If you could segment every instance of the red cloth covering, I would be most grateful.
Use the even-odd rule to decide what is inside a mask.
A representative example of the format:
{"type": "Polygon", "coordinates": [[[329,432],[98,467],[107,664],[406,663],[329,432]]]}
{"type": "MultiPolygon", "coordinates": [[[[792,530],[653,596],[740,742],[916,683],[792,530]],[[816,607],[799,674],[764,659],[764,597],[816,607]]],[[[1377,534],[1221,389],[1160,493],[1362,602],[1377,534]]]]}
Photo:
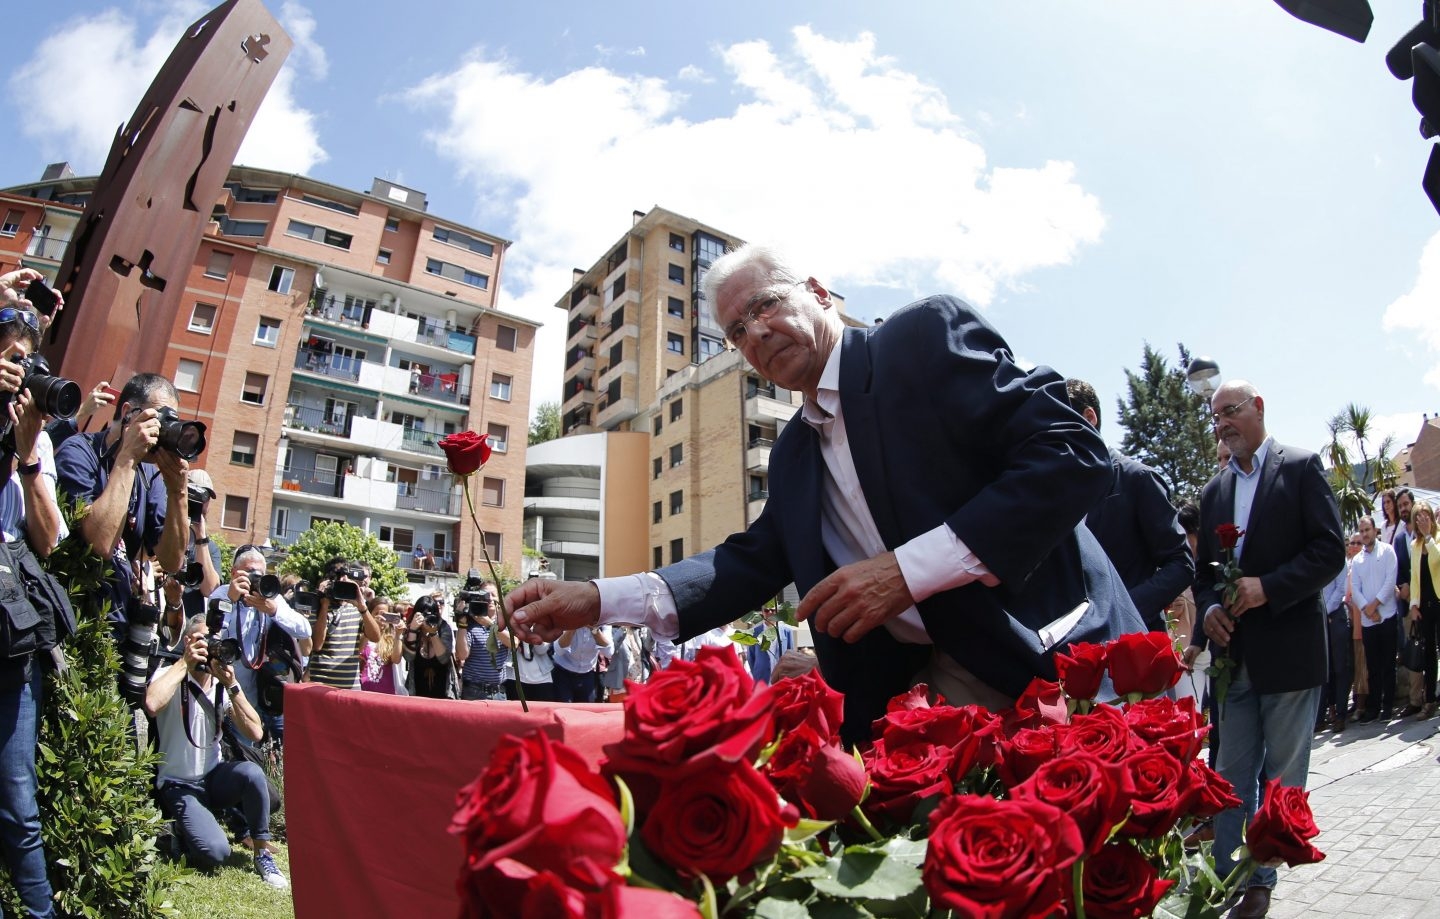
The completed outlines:
{"type": "Polygon", "coordinates": [[[619,739],[624,729],[620,705],[531,703],[528,715],[517,702],[458,702],[343,690],[310,683],[288,686],[285,695],[285,811],[296,919],[387,919],[398,916],[455,916],[460,910],[455,884],[462,858],[461,842],[447,832],[457,791],[480,773],[500,735],[523,734],[538,728],[577,749],[592,765],[599,762],[601,746],[619,739]]]}

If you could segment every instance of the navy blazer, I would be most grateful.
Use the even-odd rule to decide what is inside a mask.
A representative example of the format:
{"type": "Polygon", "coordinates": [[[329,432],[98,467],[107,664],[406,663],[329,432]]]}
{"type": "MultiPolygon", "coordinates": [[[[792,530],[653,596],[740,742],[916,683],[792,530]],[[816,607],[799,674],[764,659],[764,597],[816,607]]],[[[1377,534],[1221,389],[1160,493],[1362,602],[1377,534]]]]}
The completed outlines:
{"type": "MultiPolygon", "coordinates": [[[[1241,615],[1231,641],[1231,656],[1245,664],[1254,688],[1264,694],[1310,689],[1326,681],[1328,668],[1326,622],[1321,593],[1346,562],[1338,505],[1317,454],[1271,441],[1246,525],[1240,568],[1245,576],[1259,576],[1268,602],[1241,615]]],[[[1221,602],[1213,564],[1221,560],[1215,527],[1234,522],[1235,474],[1228,465],[1202,489],[1195,595],[1197,611],[1193,643],[1204,644],[1203,620],[1207,610],[1221,602]]]]}
{"type": "MultiPolygon", "coordinates": [[[[917,605],[931,640],[991,687],[1016,697],[1036,675],[1054,680],[1053,651],[1040,636],[1041,628],[1088,602],[1084,612],[1057,647],[1076,641],[1100,642],[1144,628],[1118,576],[1081,520],[1110,486],[1111,462],[1100,435],[1069,406],[1063,378],[1048,368],[1021,370],[1001,336],[961,300],[939,295],[904,307],[879,327],[843,331],[839,387],[847,437],[865,498],[886,547],[892,549],[942,524],[948,525],[1002,583],[994,589],[975,583],[934,595],[917,605]]],[[[826,473],[817,432],[796,415],[778,437],[770,456],[770,495],[765,510],[751,526],[713,549],[658,570],[677,600],[682,638],[705,631],[762,604],[792,580],[803,594],[837,567],[822,547],[820,528],[822,487],[826,473]]],[[[878,627],[853,645],[815,632],[816,652],[826,681],[846,696],[845,737],[858,741],[930,656],[929,646],[902,644],[878,627]]]]}

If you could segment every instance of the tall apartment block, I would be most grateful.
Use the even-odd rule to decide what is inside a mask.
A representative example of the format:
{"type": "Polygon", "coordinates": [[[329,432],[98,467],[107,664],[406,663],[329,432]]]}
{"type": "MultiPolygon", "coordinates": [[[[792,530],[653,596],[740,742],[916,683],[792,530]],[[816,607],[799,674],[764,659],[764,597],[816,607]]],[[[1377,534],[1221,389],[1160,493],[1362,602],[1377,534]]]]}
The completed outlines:
{"type": "MultiPolygon", "coordinates": [[[[566,313],[568,334],[563,386],[562,429],[566,435],[611,431],[648,432],[648,529],[629,538],[643,540],[644,565],[659,566],[711,546],[755,520],[768,497],[769,448],[802,401],[801,395],[767,383],[723,340],[723,333],[701,301],[701,282],[711,263],[740,240],[692,219],[658,207],[634,214],[631,229],[587,270],[575,270],[572,287],[555,305],[566,313]]],[[[527,510],[527,527],[543,512],[527,510]]]]}
{"type": "MultiPolygon", "coordinates": [[[[282,548],[318,521],[342,521],[361,527],[395,550],[417,583],[479,564],[478,536],[467,515],[461,484],[448,474],[438,439],[466,428],[490,434],[496,453],[470,486],[490,556],[520,574],[523,489],[535,323],[495,309],[507,241],[429,213],[424,194],[378,178],[364,193],[285,173],[235,166],[197,253],[173,329],[161,329],[172,345],[162,368],[97,368],[82,388],[108,377],[117,387],[136,370],[158,371],[176,382],[183,414],[209,424],[209,448],[199,461],[217,485],[209,525],[235,544],[248,542],[282,548]]],[[[52,276],[96,179],[73,176],[62,166],[50,168],[40,182],[0,191],[0,268],[11,269],[19,258],[52,276]]]]}

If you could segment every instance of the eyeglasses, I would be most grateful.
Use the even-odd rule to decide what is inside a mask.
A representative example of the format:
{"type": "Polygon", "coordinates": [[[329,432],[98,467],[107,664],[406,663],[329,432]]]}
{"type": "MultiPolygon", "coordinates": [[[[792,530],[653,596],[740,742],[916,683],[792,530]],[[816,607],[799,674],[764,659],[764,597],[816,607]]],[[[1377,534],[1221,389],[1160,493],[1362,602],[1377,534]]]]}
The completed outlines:
{"type": "Polygon", "coordinates": [[[768,320],[788,298],[795,287],[806,284],[804,280],[794,282],[781,288],[781,293],[773,290],[759,294],[749,303],[739,318],[724,331],[725,338],[737,349],[743,349],[748,337],[748,327],[755,322],[768,320]]]}
{"type": "Polygon", "coordinates": [[[260,546],[253,544],[244,544],[236,549],[232,558],[237,558],[247,553],[258,553],[264,556],[264,550],[260,546]]]}
{"type": "Polygon", "coordinates": [[[1256,397],[1252,396],[1240,402],[1221,409],[1217,412],[1212,413],[1213,424],[1217,425],[1224,419],[1229,419],[1235,417],[1247,403],[1251,402],[1256,397]]]}
{"type": "Polygon", "coordinates": [[[33,312],[15,307],[0,308],[0,325],[10,324],[18,320],[24,322],[31,330],[39,332],[39,319],[33,312]]]}

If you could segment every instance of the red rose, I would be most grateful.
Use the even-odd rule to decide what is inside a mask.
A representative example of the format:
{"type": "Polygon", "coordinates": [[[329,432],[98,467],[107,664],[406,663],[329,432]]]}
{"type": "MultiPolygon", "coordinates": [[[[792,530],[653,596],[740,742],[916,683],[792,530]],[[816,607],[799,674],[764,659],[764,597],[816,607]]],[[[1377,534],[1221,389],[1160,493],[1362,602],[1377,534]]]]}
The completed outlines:
{"type": "Polygon", "coordinates": [[[1201,714],[1196,711],[1193,697],[1188,697],[1178,702],[1162,696],[1137,702],[1126,708],[1124,717],[1131,730],[1144,742],[1161,745],[1183,763],[1189,762],[1199,755],[1209,730],[1201,714]]]}
{"type": "Polygon", "coordinates": [[[1115,691],[1120,698],[1136,694],[1142,696],[1153,696],[1161,694],[1178,682],[1183,672],[1182,664],[1166,632],[1144,632],[1123,635],[1109,644],[1108,659],[1110,672],[1115,691]]]}
{"type": "Polygon", "coordinates": [[[1220,551],[1227,551],[1232,550],[1237,546],[1239,538],[1244,535],[1245,531],[1240,529],[1233,523],[1223,523],[1216,526],[1215,529],[1220,551]]]}
{"type": "Polygon", "coordinates": [[[448,435],[437,442],[445,455],[449,471],[453,474],[462,476],[474,473],[487,462],[491,455],[492,449],[489,443],[489,434],[480,435],[472,431],[464,431],[448,435]]]}
{"type": "Polygon", "coordinates": [[[639,833],[650,853],[687,876],[705,875],[719,885],[740,873],[773,857],[779,848],[786,826],[796,824],[798,816],[793,808],[783,806],[771,784],[747,763],[708,759],[702,780],[666,782],[639,833]]]}
{"type": "Polygon", "coordinates": [[[998,769],[1001,780],[1009,787],[1013,787],[1031,776],[1041,764],[1055,758],[1059,749],[1055,726],[1049,725],[1039,728],[1021,728],[1000,745],[998,769]]]}
{"type": "Polygon", "coordinates": [[[906,744],[892,749],[883,740],[877,741],[864,754],[864,764],[870,777],[871,791],[863,806],[867,815],[904,826],[911,824],[917,807],[928,798],[949,795],[953,789],[954,751],[950,748],[922,742],[906,744]]]}
{"type": "Polygon", "coordinates": [[[803,724],[783,734],[775,751],[762,770],[780,795],[799,809],[801,814],[812,819],[838,820],[847,816],[860,801],[868,781],[864,768],[856,758],[837,743],[826,742],[808,725],[803,724]]]}
{"type": "Polygon", "coordinates": [[[1119,763],[1141,745],[1127,723],[1123,712],[1112,706],[1102,704],[1089,713],[1075,716],[1069,725],[1056,731],[1061,752],[1082,751],[1092,753],[1104,762],[1119,763]]]}
{"type": "Polygon", "coordinates": [[[507,736],[500,740],[484,772],[459,793],[450,832],[463,836],[468,850],[476,858],[475,869],[508,857],[538,870],[549,869],[568,880],[582,856],[609,867],[619,862],[627,838],[610,784],[591,771],[579,753],[537,731],[522,738],[507,736]]]}
{"type": "Polygon", "coordinates": [[[1010,790],[1011,798],[1035,800],[1054,806],[1067,814],[1075,821],[1087,853],[1094,854],[1104,846],[1112,830],[1125,819],[1127,798],[1121,795],[1122,775],[1115,766],[1106,763],[1089,753],[1074,752],[1042,764],[1030,778],[1010,790]]]}
{"type": "Polygon", "coordinates": [[[1083,891],[1085,914],[1090,919],[1137,919],[1151,915],[1156,906],[1175,882],[1171,880],[1161,880],[1155,867],[1132,845],[1124,843],[1111,843],[1087,859],[1083,871],[1083,891]]]}
{"type": "Polygon", "coordinates": [[[1212,769],[1198,757],[1187,762],[1189,794],[1187,809],[1189,815],[1201,820],[1209,819],[1228,809],[1241,806],[1242,802],[1233,792],[1233,785],[1212,769]]]}
{"type": "Polygon", "coordinates": [[[827,685],[818,669],[814,669],[800,676],[779,681],[770,692],[776,732],[781,735],[802,724],[808,724],[823,739],[833,742],[838,741],[843,715],[844,696],[827,685]]]}
{"type": "Polygon", "coordinates": [[[1098,694],[1107,664],[1107,645],[1077,642],[1072,644],[1063,652],[1057,652],[1054,657],[1060,684],[1069,698],[1079,700],[1092,700],[1098,694]]]}
{"type": "Polygon", "coordinates": [[[1281,785],[1279,778],[1270,780],[1265,790],[1264,802],[1257,811],[1247,831],[1246,842],[1252,858],[1260,864],[1278,864],[1283,861],[1292,867],[1322,861],[1326,856],[1307,841],[1319,834],[1308,801],[1308,794],[1303,788],[1281,785]]]}
{"type": "Polygon", "coordinates": [[[1138,838],[1158,838],[1171,828],[1186,806],[1188,794],[1185,788],[1186,768],[1164,749],[1154,746],[1143,748],[1127,757],[1120,765],[1125,775],[1126,784],[1121,793],[1129,795],[1130,816],[1121,831],[1124,836],[1138,838]]]}
{"type": "Polygon", "coordinates": [[[975,705],[956,708],[946,705],[940,707],[893,710],[873,723],[872,734],[884,741],[888,749],[898,749],[914,744],[928,743],[952,749],[954,756],[953,777],[958,783],[976,766],[986,767],[996,762],[998,745],[1002,737],[1003,724],[997,715],[975,705]]]}
{"type": "Polygon", "coordinates": [[[608,871],[597,871],[593,865],[585,869],[593,874],[589,882],[574,887],[552,872],[536,870],[507,858],[482,871],[466,872],[456,886],[462,902],[462,919],[589,919],[621,919],[642,914],[648,919],[699,919],[700,913],[693,903],[671,893],[628,886],[620,877],[608,871]]]}
{"type": "Polygon", "coordinates": [[[922,874],[924,885],[934,903],[966,917],[1046,917],[1058,912],[1071,877],[1070,868],[1084,850],[1082,840],[1073,820],[1055,807],[1032,800],[998,800],[982,795],[959,795],[945,799],[932,817],[932,827],[922,874]]]}
{"type": "MultiPolygon", "coordinates": [[[[927,709],[932,707],[929,697],[930,693],[928,685],[924,683],[918,683],[905,693],[893,697],[887,705],[887,713],[913,709],[927,709]]],[[[936,705],[943,705],[946,701],[941,697],[937,696],[936,705]]]]}
{"type": "Polygon", "coordinates": [[[1060,683],[1035,677],[1017,699],[1011,709],[1005,713],[1006,724],[1010,731],[1025,727],[1036,727],[1046,724],[1064,724],[1068,717],[1068,710],[1060,683]]]}

